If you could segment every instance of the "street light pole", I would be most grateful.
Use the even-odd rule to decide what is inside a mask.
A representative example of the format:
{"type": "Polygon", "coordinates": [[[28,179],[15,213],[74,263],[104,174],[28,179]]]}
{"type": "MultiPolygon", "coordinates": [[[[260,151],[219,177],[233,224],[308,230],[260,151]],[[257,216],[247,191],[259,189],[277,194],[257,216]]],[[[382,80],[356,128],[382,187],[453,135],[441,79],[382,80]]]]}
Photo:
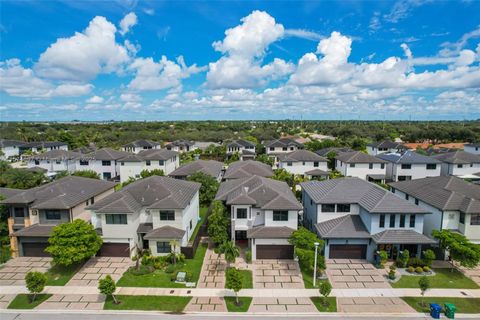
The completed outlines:
{"type": "Polygon", "coordinates": [[[319,244],[320,243],[316,242],[314,243],[315,249],[314,266],[313,282],[313,286],[315,289],[316,285],[316,279],[317,263],[317,252],[319,244]]]}

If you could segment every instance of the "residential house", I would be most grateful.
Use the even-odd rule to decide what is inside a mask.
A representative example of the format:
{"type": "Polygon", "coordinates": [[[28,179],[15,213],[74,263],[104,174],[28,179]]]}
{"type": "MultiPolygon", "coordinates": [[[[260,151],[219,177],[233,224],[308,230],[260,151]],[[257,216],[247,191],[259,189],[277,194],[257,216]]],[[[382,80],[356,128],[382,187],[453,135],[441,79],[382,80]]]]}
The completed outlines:
{"type": "Polygon", "coordinates": [[[0,140],[0,160],[5,160],[9,158],[19,156],[20,154],[20,148],[24,143],[25,142],[15,140],[1,139],[0,140]]]}
{"type": "Polygon", "coordinates": [[[328,259],[366,259],[372,261],[376,258],[376,251],[385,250],[390,258],[395,259],[400,251],[407,249],[413,255],[420,255],[423,246],[431,245],[436,242],[423,234],[424,218],[430,212],[396,196],[380,186],[355,177],[350,177],[320,181],[312,181],[301,183],[302,191],[304,226],[317,233],[319,237],[325,240],[324,256],[328,259]]]}
{"type": "Polygon", "coordinates": [[[464,151],[470,153],[477,155],[480,155],[480,143],[472,143],[468,144],[465,144],[464,147],[464,151]]]}
{"type": "Polygon", "coordinates": [[[178,240],[178,245],[175,250],[180,253],[180,246],[186,246],[195,229],[199,219],[199,191],[201,184],[194,182],[184,181],[162,176],[152,176],[147,178],[139,180],[128,185],[121,190],[88,207],[92,214],[92,222],[103,238],[103,245],[101,251],[110,253],[117,256],[129,256],[135,254],[136,248],[149,249],[154,256],[165,255],[173,251],[171,240],[178,240]]]}
{"type": "Polygon", "coordinates": [[[27,167],[32,168],[36,167],[38,168],[47,169],[47,176],[55,176],[58,172],[62,171],[66,171],[72,173],[77,170],[79,170],[76,165],[77,160],[84,156],[80,153],[71,151],[61,150],[52,150],[50,151],[31,156],[28,158],[27,167]]]}
{"type": "Polygon", "coordinates": [[[343,176],[350,177],[357,177],[366,180],[380,182],[385,181],[386,177],[386,167],[387,161],[375,157],[358,151],[351,152],[339,153],[335,158],[335,169],[339,171],[343,176]]]}
{"type": "Polygon", "coordinates": [[[478,179],[479,177],[475,174],[480,172],[480,155],[476,155],[468,152],[462,151],[454,151],[452,152],[444,153],[432,156],[434,158],[442,162],[441,167],[441,175],[451,175],[456,176],[462,178],[467,178],[478,179]]]}
{"type": "Polygon", "coordinates": [[[373,156],[384,153],[399,153],[403,151],[408,150],[407,149],[402,143],[390,141],[391,140],[383,140],[385,141],[375,142],[369,144],[368,143],[366,148],[368,154],[373,156]]]}
{"type": "Polygon", "coordinates": [[[56,150],[61,150],[68,151],[68,144],[63,142],[51,141],[39,141],[35,142],[29,142],[25,143],[20,146],[20,154],[30,151],[34,153],[46,152],[56,150]]]}
{"type": "Polygon", "coordinates": [[[132,153],[137,154],[142,151],[146,150],[155,149],[161,149],[161,147],[160,143],[148,140],[141,139],[129,143],[124,145],[123,147],[123,151],[132,153]]]}
{"type": "Polygon", "coordinates": [[[122,183],[132,178],[137,179],[141,177],[140,173],[144,170],[150,170],[158,169],[162,170],[165,175],[169,174],[179,167],[179,157],[177,152],[164,149],[151,149],[141,151],[137,154],[127,156],[118,160],[120,163],[120,180],[122,183]]]}
{"type": "Polygon", "coordinates": [[[110,180],[115,178],[119,178],[120,174],[120,163],[118,160],[126,157],[133,154],[128,152],[115,150],[110,148],[102,148],[88,154],[86,154],[76,159],[76,170],[92,170],[96,172],[101,179],[106,180],[110,180]]]}
{"type": "Polygon", "coordinates": [[[346,152],[351,152],[356,151],[352,149],[347,147],[330,147],[328,148],[324,148],[316,151],[314,152],[320,156],[325,157],[327,157],[330,153],[334,153],[335,155],[346,152]]]}
{"type": "Polygon", "coordinates": [[[473,242],[480,244],[480,186],[465,181],[459,178],[452,176],[440,176],[408,181],[390,183],[391,190],[395,195],[433,213],[425,217],[424,230],[424,235],[431,235],[433,230],[453,230],[464,235],[473,242]]]}
{"type": "Polygon", "coordinates": [[[192,151],[196,150],[198,147],[196,146],[194,141],[190,141],[181,139],[182,140],[178,140],[165,144],[165,149],[170,150],[172,150],[181,153],[192,151]]]}
{"type": "Polygon", "coordinates": [[[197,160],[185,164],[181,166],[169,174],[169,176],[177,179],[181,179],[186,180],[190,176],[195,173],[200,172],[210,176],[214,178],[218,181],[221,181],[222,177],[223,169],[223,163],[218,161],[212,160],[197,160]]]}
{"type": "Polygon", "coordinates": [[[195,144],[195,148],[204,151],[208,149],[208,148],[212,146],[215,147],[219,147],[220,145],[220,143],[214,142],[209,141],[211,142],[196,141],[195,144]]]}
{"type": "Polygon", "coordinates": [[[264,177],[270,177],[274,175],[272,168],[268,165],[264,163],[258,161],[250,160],[244,161],[237,161],[230,164],[229,165],[224,174],[223,179],[227,180],[234,179],[244,178],[256,175],[264,177]]]}
{"type": "Polygon", "coordinates": [[[279,160],[278,168],[283,169],[292,174],[305,176],[310,174],[308,173],[317,175],[321,173],[319,170],[323,171],[322,175],[328,177],[328,169],[327,165],[328,161],[326,158],[320,156],[315,153],[308,150],[299,149],[299,150],[284,154],[278,156],[279,160]],[[315,172],[311,171],[315,170],[315,172]]]}
{"type": "Polygon", "coordinates": [[[290,138],[281,138],[265,143],[266,153],[269,157],[273,158],[275,164],[279,162],[278,156],[283,154],[288,153],[299,150],[304,148],[304,145],[290,138]]]}
{"type": "Polygon", "coordinates": [[[231,218],[231,240],[239,242],[247,242],[252,254],[252,259],[293,259],[294,252],[293,246],[288,243],[288,239],[298,226],[298,216],[302,209],[301,205],[297,200],[288,185],[284,182],[253,175],[249,177],[222,182],[220,186],[215,199],[224,202],[231,218]]]}
{"type": "Polygon", "coordinates": [[[8,197],[0,203],[6,205],[9,211],[8,228],[11,239],[12,256],[49,256],[43,251],[48,245],[47,241],[54,226],[77,219],[90,221],[90,212],[85,207],[98,201],[113,193],[116,184],[112,182],[73,176],[68,176],[44,185],[19,192],[8,197]]]}
{"type": "Polygon", "coordinates": [[[402,153],[385,153],[377,155],[377,158],[388,161],[386,165],[386,180],[390,182],[395,181],[401,181],[419,179],[429,177],[440,176],[441,172],[441,161],[434,158],[422,155],[409,150],[402,153]]]}
{"type": "Polygon", "coordinates": [[[227,144],[227,148],[226,152],[227,156],[230,156],[236,153],[240,154],[240,160],[251,160],[255,158],[256,154],[256,147],[254,143],[250,141],[239,139],[240,140],[235,140],[227,144]]]}

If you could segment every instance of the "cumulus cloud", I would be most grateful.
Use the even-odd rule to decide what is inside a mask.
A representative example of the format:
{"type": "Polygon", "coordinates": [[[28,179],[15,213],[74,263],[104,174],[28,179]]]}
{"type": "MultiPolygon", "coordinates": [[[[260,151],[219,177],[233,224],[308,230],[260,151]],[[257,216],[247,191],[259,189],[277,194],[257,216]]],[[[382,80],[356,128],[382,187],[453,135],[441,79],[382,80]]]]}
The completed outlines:
{"type": "Polygon", "coordinates": [[[120,28],[119,32],[122,36],[129,32],[131,28],[137,24],[137,17],[135,13],[134,12],[130,12],[121,20],[119,24],[120,28]]]}
{"type": "Polygon", "coordinates": [[[96,95],[86,100],[87,103],[95,104],[99,104],[104,102],[104,98],[96,95]]]}

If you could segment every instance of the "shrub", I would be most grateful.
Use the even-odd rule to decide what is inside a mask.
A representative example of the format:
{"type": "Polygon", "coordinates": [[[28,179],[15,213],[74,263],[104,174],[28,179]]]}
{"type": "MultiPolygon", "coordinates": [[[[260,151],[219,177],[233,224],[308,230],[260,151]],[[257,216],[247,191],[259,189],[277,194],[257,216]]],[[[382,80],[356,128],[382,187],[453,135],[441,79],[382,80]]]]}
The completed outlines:
{"type": "Polygon", "coordinates": [[[141,265],[137,270],[135,267],[131,267],[129,268],[129,272],[133,275],[143,275],[152,273],[155,269],[151,266],[147,265],[141,265]]]}
{"type": "Polygon", "coordinates": [[[172,273],[170,276],[170,280],[173,282],[175,282],[176,281],[177,275],[176,273],[172,273]]]}
{"type": "Polygon", "coordinates": [[[432,262],[432,261],[436,259],[436,255],[434,251],[430,249],[423,251],[423,258],[425,262],[426,266],[430,267],[432,262]]]}
{"type": "Polygon", "coordinates": [[[383,268],[385,264],[388,259],[388,254],[387,252],[382,250],[382,251],[379,252],[380,262],[380,267],[382,267],[383,268]]]}
{"type": "Polygon", "coordinates": [[[190,272],[186,272],[185,281],[187,282],[191,282],[193,278],[193,274],[190,272]]]}
{"type": "Polygon", "coordinates": [[[424,260],[421,260],[423,259],[416,257],[412,257],[414,258],[410,258],[409,263],[409,265],[416,267],[424,267],[426,265],[424,260]]]}
{"type": "Polygon", "coordinates": [[[169,265],[165,268],[164,272],[165,270],[165,273],[170,274],[174,272],[176,268],[175,267],[174,265],[169,265]]]}
{"type": "Polygon", "coordinates": [[[42,292],[43,291],[47,281],[47,278],[45,274],[40,272],[31,271],[26,274],[25,279],[26,286],[29,292],[33,294],[33,296],[32,303],[35,299],[37,294],[42,292]]]}
{"type": "Polygon", "coordinates": [[[409,266],[407,269],[407,270],[409,273],[413,273],[415,270],[416,269],[412,266],[409,266]]]}
{"type": "Polygon", "coordinates": [[[395,278],[395,269],[390,269],[389,273],[388,274],[388,278],[392,280],[396,279],[395,278]]]}
{"type": "Polygon", "coordinates": [[[428,273],[429,272],[431,271],[430,267],[426,266],[424,268],[423,266],[423,271],[428,273]]]}
{"type": "Polygon", "coordinates": [[[145,266],[150,266],[154,264],[154,257],[149,255],[144,255],[141,260],[141,264],[145,266]]]}
{"type": "Polygon", "coordinates": [[[415,270],[415,272],[419,274],[423,273],[423,268],[419,266],[420,267],[416,267],[415,270]]]}
{"type": "Polygon", "coordinates": [[[252,254],[251,250],[247,250],[246,255],[246,259],[247,263],[251,263],[252,261],[252,254]]]}
{"type": "Polygon", "coordinates": [[[130,259],[133,261],[137,261],[138,258],[137,255],[135,255],[130,259]]]}
{"type": "Polygon", "coordinates": [[[410,255],[408,250],[403,250],[399,256],[397,260],[398,263],[397,266],[403,268],[407,267],[408,263],[409,265],[410,255]]]}
{"type": "Polygon", "coordinates": [[[107,275],[104,279],[100,279],[99,282],[98,288],[100,292],[101,293],[106,295],[107,296],[111,295],[113,299],[115,304],[119,303],[116,298],[114,294],[114,293],[116,289],[116,284],[114,280],[112,279],[110,275],[107,275]]]}

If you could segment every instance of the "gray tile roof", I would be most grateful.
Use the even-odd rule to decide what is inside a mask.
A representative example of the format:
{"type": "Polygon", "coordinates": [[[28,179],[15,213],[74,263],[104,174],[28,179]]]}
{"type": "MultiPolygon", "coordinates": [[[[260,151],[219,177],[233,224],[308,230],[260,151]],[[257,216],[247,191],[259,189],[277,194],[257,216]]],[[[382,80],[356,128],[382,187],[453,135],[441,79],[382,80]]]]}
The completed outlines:
{"type": "Polygon", "coordinates": [[[282,147],[297,146],[298,148],[302,148],[305,146],[304,145],[292,139],[288,138],[281,138],[279,139],[273,140],[266,143],[266,148],[275,147],[282,147]]]}
{"type": "Polygon", "coordinates": [[[83,154],[76,152],[64,150],[56,149],[47,152],[41,153],[37,155],[30,156],[29,159],[38,160],[72,160],[77,159],[83,156],[83,154]]]}
{"type": "Polygon", "coordinates": [[[452,176],[439,176],[413,180],[390,183],[390,186],[414,197],[432,206],[441,210],[447,210],[462,211],[466,213],[480,213],[480,186],[467,182],[462,179],[452,176]]]}
{"type": "Polygon", "coordinates": [[[0,187],[0,196],[2,196],[5,198],[11,197],[20,193],[24,192],[25,190],[20,189],[8,188],[0,187]]]}
{"type": "Polygon", "coordinates": [[[408,150],[403,153],[388,153],[377,155],[376,157],[393,163],[404,164],[439,164],[442,162],[432,157],[427,156],[419,154],[413,151],[408,150]]]}
{"type": "Polygon", "coordinates": [[[337,154],[347,152],[353,152],[354,150],[350,148],[346,147],[332,147],[328,148],[325,148],[315,151],[315,153],[321,156],[326,157],[330,152],[334,152],[337,154]]]}
{"type": "Polygon", "coordinates": [[[324,171],[319,169],[315,169],[311,170],[304,173],[311,176],[329,176],[329,172],[324,171]]]}
{"type": "Polygon", "coordinates": [[[310,197],[316,204],[341,203],[350,204],[357,203],[370,213],[430,213],[430,212],[407,201],[398,197],[390,192],[373,183],[354,177],[348,177],[346,178],[333,179],[322,181],[310,181],[301,183],[301,187],[310,197]]]}
{"type": "Polygon", "coordinates": [[[301,210],[302,206],[297,200],[288,185],[284,182],[257,176],[253,176],[248,178],[236,179],[222,182],[216,196],[217,200],[225,201],[227,205],[251,204],[258,208],[270,210],[301,210]]]}
{"type": "Polygon", "coordinates": [[[162,149],[150,149],[146,150],[142,150],[137,154],[132,154],[120,159],[119,160],[119,161],[126,162],[140,162],[148,160],[167,160],[172,158],[178,155],[178,153],[174,151],[170,150],[162,149]]]}
{"type": "Polygon", "coordinates": [[[371,236],[364,224],[359,215],[348,214],[341,217],[336,218],[321,222],[316,224],[316,228],[320,237],[325,239],[332,238],[347,238],[356,239],[371,238],[371,236]]]}
{"type": "Polygon", "coordinates": [[[406,149],[406,148],[402,143],[394,142],[390,140],[386,140],[382,141],[370,143],[369,142],[368,146],[379,148],[398,149],[406,149]]]}
{"type": "Polygon", "coordinates": [[[300,162],[304,161],[315,162],[327,162],[328,160],[311,151],[303,149],[299,150],[284,154],[280,155],[279,156],[279,160],[283,162],[300,162]]]}
{"type": "Polygon", "coordinates": [[[183,209],[187,207],[195,195],[199,190],[201,185],[199,183],[180,180],[168,177],[156,176],[152,176],[147,178],[136,181],[126,186],[120,191],[108,196],[92,205],[87,208],[98,213],[133,213],[138,212],[141,208],[156,209],[183,209]]]}
{"type": "Polygon", "coordinates": [[[147,233],[153,230],[153,224],[151,223],[140,223],[138,227],[136,232],[139,233],[147,233]]]}
{"type": "Polygon", "coordinates": [[[387,163],[387,161],[380,159],[362,152],[358,151],[355,151],[351,152],[347,152],[338,154],[335,158],[336,159],[341,161],[345,163],[387,163]]]}
{"type": "Polygon", "coordinates": [[[123,151],[116,150],[109,148],[103,148],[101,149],[96,150],[93,152],[89,153],[82,156],[81,159],[86,160],[103,160],[108,161],[117,160],[132,155],[131,153],[123,151]]]}
{"type": "Polygon", "coordinates": [[[26,190],[0,202],[6,204],[31,204],[31,207],[37,209],[69,209],[77,205],[114,187],[117,183],[102,180],[73,176],[68,176],[42,186],[26,190]]]}
{"type": "Polygon", "coordinates": [[[270,177],[274,175],[272,168],[268,165],[258,161],[250,160],[245,161],[237,161],[230,164],[225,172],[224,179],[235,179],[249,177],[254,175],[266,177],[270,177]]]}
{"type": "Polygon", "coordinates": [[[166,144],[165,147],[176,146],[192,146],[196,144],[194,143],[196,142],[187,140],[181,139],[180,140],[176,140],[172,142],[166,144]]]}
{"type": "Polygon", "coordinates": [[[288,239],[295,230],[291,228],[285,226],[277,227],[260,226],[258,227],[254,227],[247,230],[247,238],[263,239],[278,238],[284,239],[288,239]]]}
{"type": "Polygon", "coordinates": [[[181,166],[169,174],[169,176],[176,177],[187,177],[195,173],[200,172],[211,176],[217,178],[220,174],[223,168],[223,163],[218,161],[212,160],[198,160],[191,162],[181,166]]]}
{"type": "Polygon", "coordinates": [[[52,141],[38,141],[34,142],[27,142],[21,145],[23,146],[20,147],[25,148],[34,148],[32,147],[39,148],[37,147],[45,148],[52,147],[67,146],[68,144],[64,142],[52,141]]]}
{"type": "Polygon", "coordinates": [[[125,144],[124,147],[153,147],[160,145],[160,143],[148,140],[143,139],[139,139],[141,140],[138,140],[125,144]]]}
{"type": "Polygon", "coordinates": [[[0,148],[2,148],[16,146],[18,147],[24,144],[25,144],[25,142],[16,140],[2,139],[0,139],[0,148]]]}
{"type": "Polygon", "coordinates": [[[375,243],[380,244],[434,244],[438,242],[422,234],[410,229],[399,230],[397,229],[389,229],[391,230],[386,230],[373,235],[371,236],[375,243]]]}
{"type": "Polygon", "coordinates": [[[143,238],[148,240],[151,239],[182,239],[186,231],[170,226],[164,226],[152,230],[147,233],[143,238]]]}
{"type": "Polygon", "coordinates": [[[252,142],[246,140],[240,139],[236,140],[235,140],[227,144],[227,147],[255,147],[255,144],[252,142]]]}
{"type": "Polygon", "coordinates": [[[446,163],[457,164],[461,164],[480,163],[480,156],[470,153],[464,151],[458,150],[459,151],[455,151],[436,155],[432,156],[434,158],[441,161],[446,163]]]}
{"type": "Polygon", "coordinates": [[[35,224],[28,227],[21,229],[17,231],[12,234],[13,236],[22,237],[49,237],[52,231],[52,229],[56,226],[52,225],[43,225],[35,224]]]}

